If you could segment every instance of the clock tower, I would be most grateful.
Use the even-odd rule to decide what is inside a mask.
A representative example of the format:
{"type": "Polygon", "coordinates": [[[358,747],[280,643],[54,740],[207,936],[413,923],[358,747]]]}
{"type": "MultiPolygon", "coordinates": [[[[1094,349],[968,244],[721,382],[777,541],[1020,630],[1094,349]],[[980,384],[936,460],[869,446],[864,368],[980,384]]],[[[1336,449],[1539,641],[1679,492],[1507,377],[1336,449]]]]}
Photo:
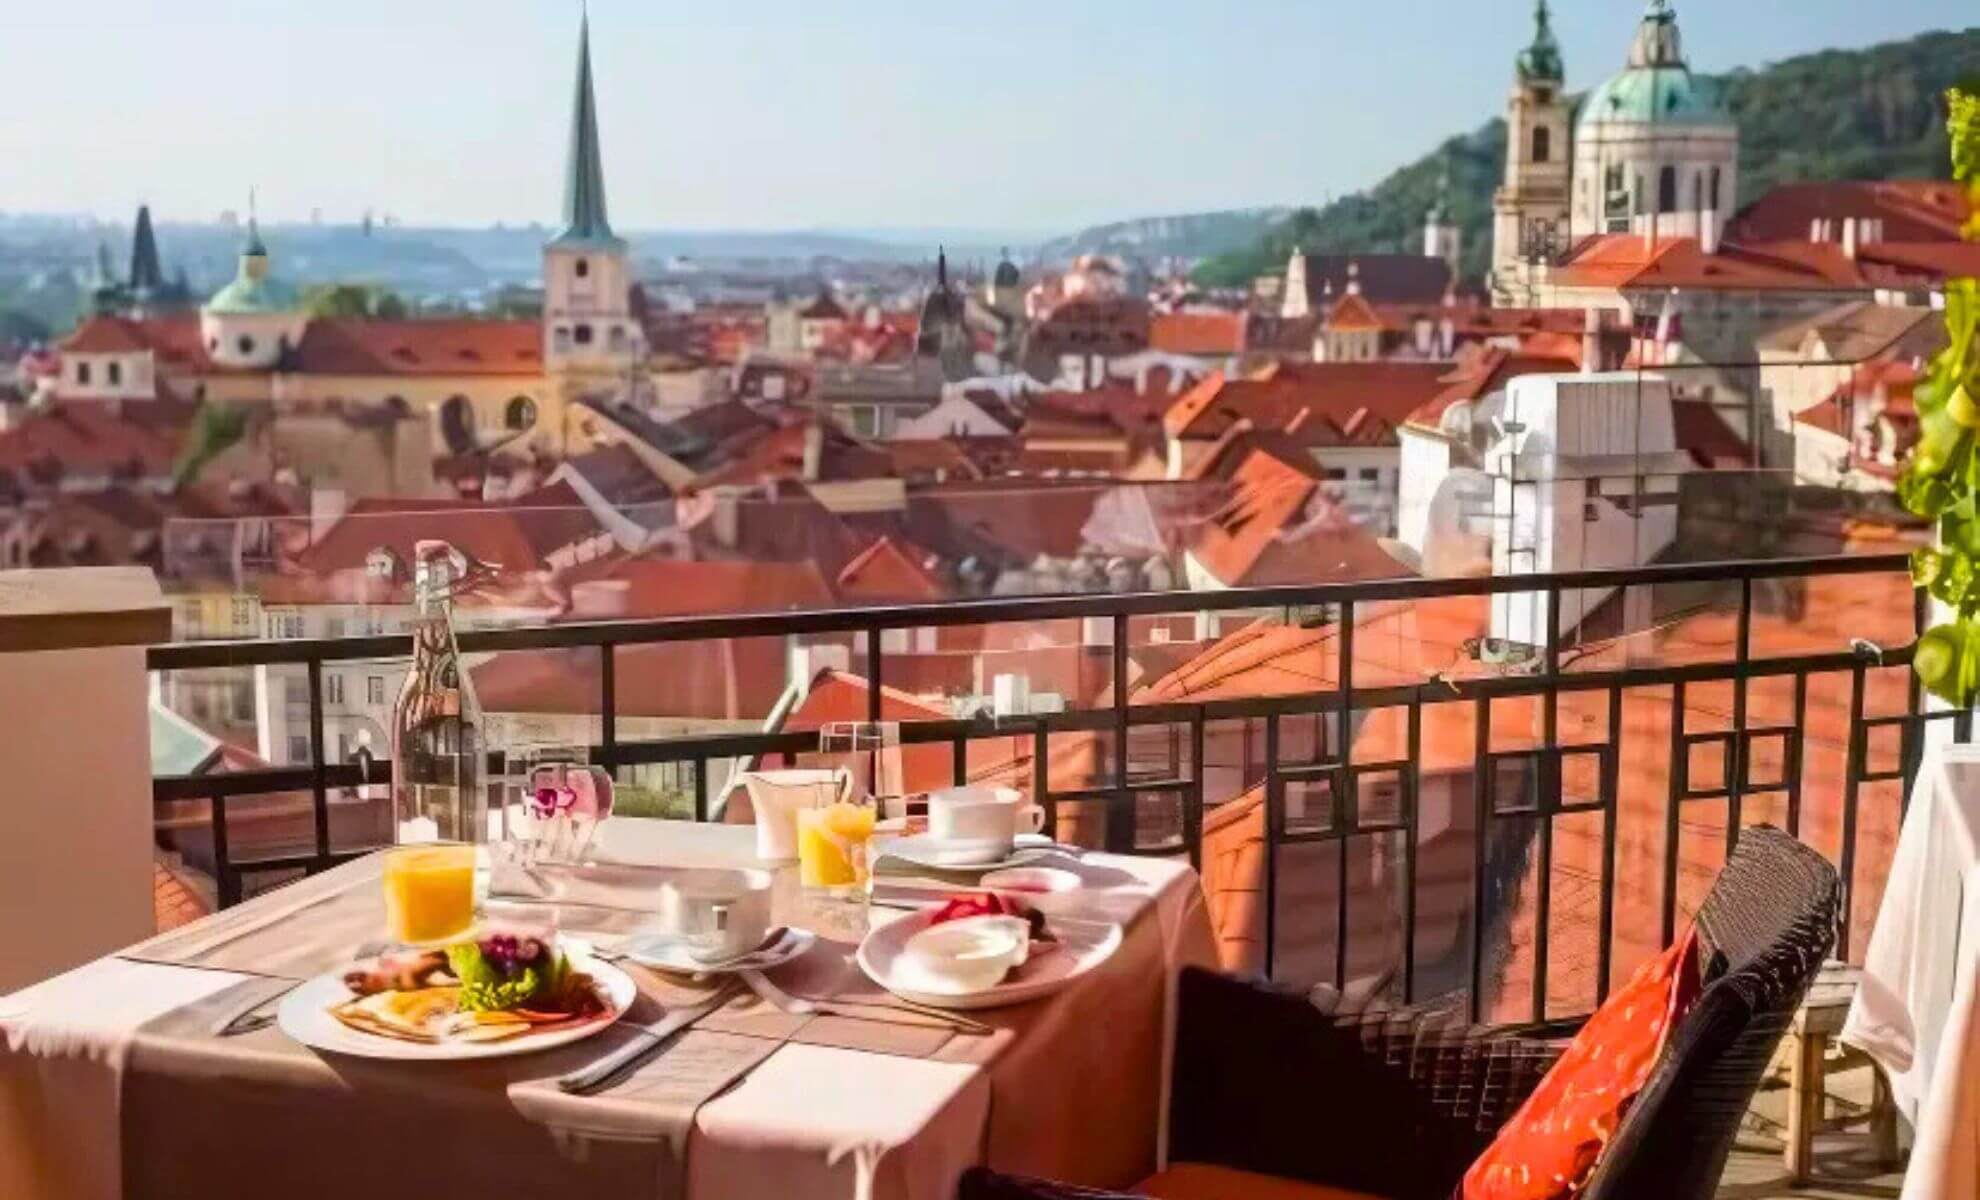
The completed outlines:
{"type": "Polygon", "coordinates": [[[1529,303],[1531,266],[1551,259],[1567,249],[1571,198],[1570,106],[1564,93],[1565,73],[1560,47],[1552,30],[1547,0],[1537,0],[1534,39],[1516,60],[1516,79],[1508,102],[1506,170],[1503,185],[1494,196],[1494,236],[1491,283],[1495,304],[1508,305],[1529,303]]]}

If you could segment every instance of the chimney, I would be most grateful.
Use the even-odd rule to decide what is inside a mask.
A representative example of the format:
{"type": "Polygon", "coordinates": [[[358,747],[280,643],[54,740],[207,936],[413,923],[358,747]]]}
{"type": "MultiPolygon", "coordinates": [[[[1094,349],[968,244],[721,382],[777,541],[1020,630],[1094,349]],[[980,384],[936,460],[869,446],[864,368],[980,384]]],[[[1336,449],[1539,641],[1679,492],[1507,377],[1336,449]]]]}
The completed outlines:
{"type": "Polygon", "coordinates": [[[1853,261],[1858,258],[1859,242],[1859,227],[1856,218],[1845,218],[1842,223],[1842,246],[1845,257],[1853,261]]]}
{"type": "Polygon", "coordinates": [[[802,477],[805,482],[818,482],[821,473],[825,434],[822,422],[814,420],[805,427],[803,447],[802,477]]]}
{"type": "Polygon", "coordinates": [[[1601,370],[1602,343],[1601,338],[1601,314],[1598,309],[1592,307],[1585,309],[1582,345],[1582,374],[1594,374],[1601,370]]]}

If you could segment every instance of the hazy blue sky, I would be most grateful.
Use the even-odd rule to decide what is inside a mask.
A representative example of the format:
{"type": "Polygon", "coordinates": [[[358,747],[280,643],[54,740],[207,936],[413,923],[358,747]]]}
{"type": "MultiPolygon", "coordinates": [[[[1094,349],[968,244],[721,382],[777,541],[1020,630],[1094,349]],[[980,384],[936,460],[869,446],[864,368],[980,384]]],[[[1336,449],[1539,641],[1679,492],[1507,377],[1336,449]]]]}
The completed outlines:
{"type": "MultiPolygon", "coordinates": [[[[612,217],[623,228],[984,227],[1049,230],[1120,217],[1317,199],[1359,186],[1500,110],[1514,53],[1531,30],[1530,0],[720,0],[592,0],[594,45],[612,217]]],[[[578,11],[573,0],[0,0],[0,210],[86,211],[122,219],[143,198],[168,218],[209,218],[258,185],[264,214],[351,221],[368,206],[412,222],[550,221],[557,207],[578,11]]],[[[1974,0],[1679,0],[1693,65],[1713,70],[1972,23],[1974,0]]],[[[1641,0],[1561,0],[1555,5],[1573,87],[1587,86],[1620,66],[1641,0]]]]}

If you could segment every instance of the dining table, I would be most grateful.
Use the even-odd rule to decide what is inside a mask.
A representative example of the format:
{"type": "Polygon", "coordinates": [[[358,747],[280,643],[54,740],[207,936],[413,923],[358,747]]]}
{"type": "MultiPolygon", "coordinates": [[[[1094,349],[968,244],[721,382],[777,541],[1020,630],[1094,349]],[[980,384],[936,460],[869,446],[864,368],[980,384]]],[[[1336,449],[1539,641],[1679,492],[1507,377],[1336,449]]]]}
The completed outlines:
{"type": "Polygon", "coordinates": [[[1159,1169],[1164,1145],[1178,972],[1215,963],[1214,946],[1199,879],[1185,859],[1065,851],[1048,863],[1080,877],[1077,888],[1037,900],[1047,920],[1119,927],[1113,952],[1042,999],[951,1015],[901,1002],[863,976],[854,959],[861,927],[907,918],[968,885],[969,877],[897,863],[876,878],[871,906],[839,901],[806,955],[769,973],[771,992],[741,987],[617,1084],[588,1095],[567,1094],[556,1081],[626,1043],[640,1020],[707,997],[706,984],[643,968],[617,951],[654,925],[639,882],[669,872],[759,867],[776,873],[778,920],[795,924],[816,910],[788,867],[758,862],[749,826],[611,818],[587,861],[547,904],[562,935],[581,939],[636,979],[640,995],[626,1018],[588,1039],[534,1053],[466,1062],[382,1061],[320,1051],[294,1041],[277,1025],[223,1035],[223,1021],[350,959],[360,941],[383,930],[379,854],[368,854],[0,998],[0,1196],[21,1200],[183,1196],[347,1200],[463,1194],[607,1195],[626,1200],[947,1200],[972,1164],[1102,1188],[1124,1188],[1159,1169]]]}
{"type": "Polygon", "coordinates": [[[1907,807],[1881,905],[1866,948],[1861,979],[1839,1037],[1871,1057],[1890,1082],[1893,1101],[1915,1133],[1900,1200],[1969,1200],[1980,1195],[1980,746],[1941,744],[1926,749],[1907,807]]]}

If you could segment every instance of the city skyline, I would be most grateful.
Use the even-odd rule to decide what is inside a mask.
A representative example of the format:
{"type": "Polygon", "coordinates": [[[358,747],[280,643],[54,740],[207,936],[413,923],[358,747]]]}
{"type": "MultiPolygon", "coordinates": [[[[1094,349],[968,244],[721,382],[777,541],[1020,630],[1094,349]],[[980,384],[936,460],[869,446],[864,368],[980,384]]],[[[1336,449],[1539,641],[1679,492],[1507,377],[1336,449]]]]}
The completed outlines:
{"type": "MultiPolygon", "coordinates": [[[[621,0],[591,5],[603,143],[616,223],[630,230],[973,228],[1050,233],[1108,220],[1193,211],[1309,203],[1356,189],[1500,111],[1514,53],[1531,29],[1530,4],[1401,4],[1373,10],[1258,2],[1238,25],[1180,6],[1091,3],[1072,13],[1029,4],[991,14],[928,14],[896,0],[870,4],[859,28],[777,0],[742,14],[697,9],[655,14],[621,0]],[[1353,112],[1352,132],[1328,132],[1335,112],[1353,112]]],[[[210,220],[257,188],[266,220],[353,222],[369,209],[416,225],[525,225],[555,218],[579,8],[509,0],[477,6],[472,30],[460,5],[433,6],[412,16],[366,0],[324,13],[290,13],[271,3],[188,2],[166,23],[137,0],[106,0],[88,12],[95,68],[82,74],[52,56],[26,56],[13,80],[29,118],[0,131],[0,158],[33,166],[0,182],[0,212],[78,213],[119,221],[141,200],[167,220],[210,220]],[[318,79],[295,63],[352,64],[318,79]],[[101,129],[126,130],[106,146],[101,129]]],[[[1901,0],[1882,11],[1874,40],[1837,0],[1797,9],[1789,29],[1772,13],[1681,7],[1692,65],[1707,72],[1903,37],[1954,23],[1959,6],[1944,0],[1901,0]]],[[[1555,3],[1571,88],[1586,87],[1618,67],[1640,7],[1634,0],[1555,3]]],[[[21,22],[23,39],[71,37],[83,15],[40,11],[21,22]]]]}

